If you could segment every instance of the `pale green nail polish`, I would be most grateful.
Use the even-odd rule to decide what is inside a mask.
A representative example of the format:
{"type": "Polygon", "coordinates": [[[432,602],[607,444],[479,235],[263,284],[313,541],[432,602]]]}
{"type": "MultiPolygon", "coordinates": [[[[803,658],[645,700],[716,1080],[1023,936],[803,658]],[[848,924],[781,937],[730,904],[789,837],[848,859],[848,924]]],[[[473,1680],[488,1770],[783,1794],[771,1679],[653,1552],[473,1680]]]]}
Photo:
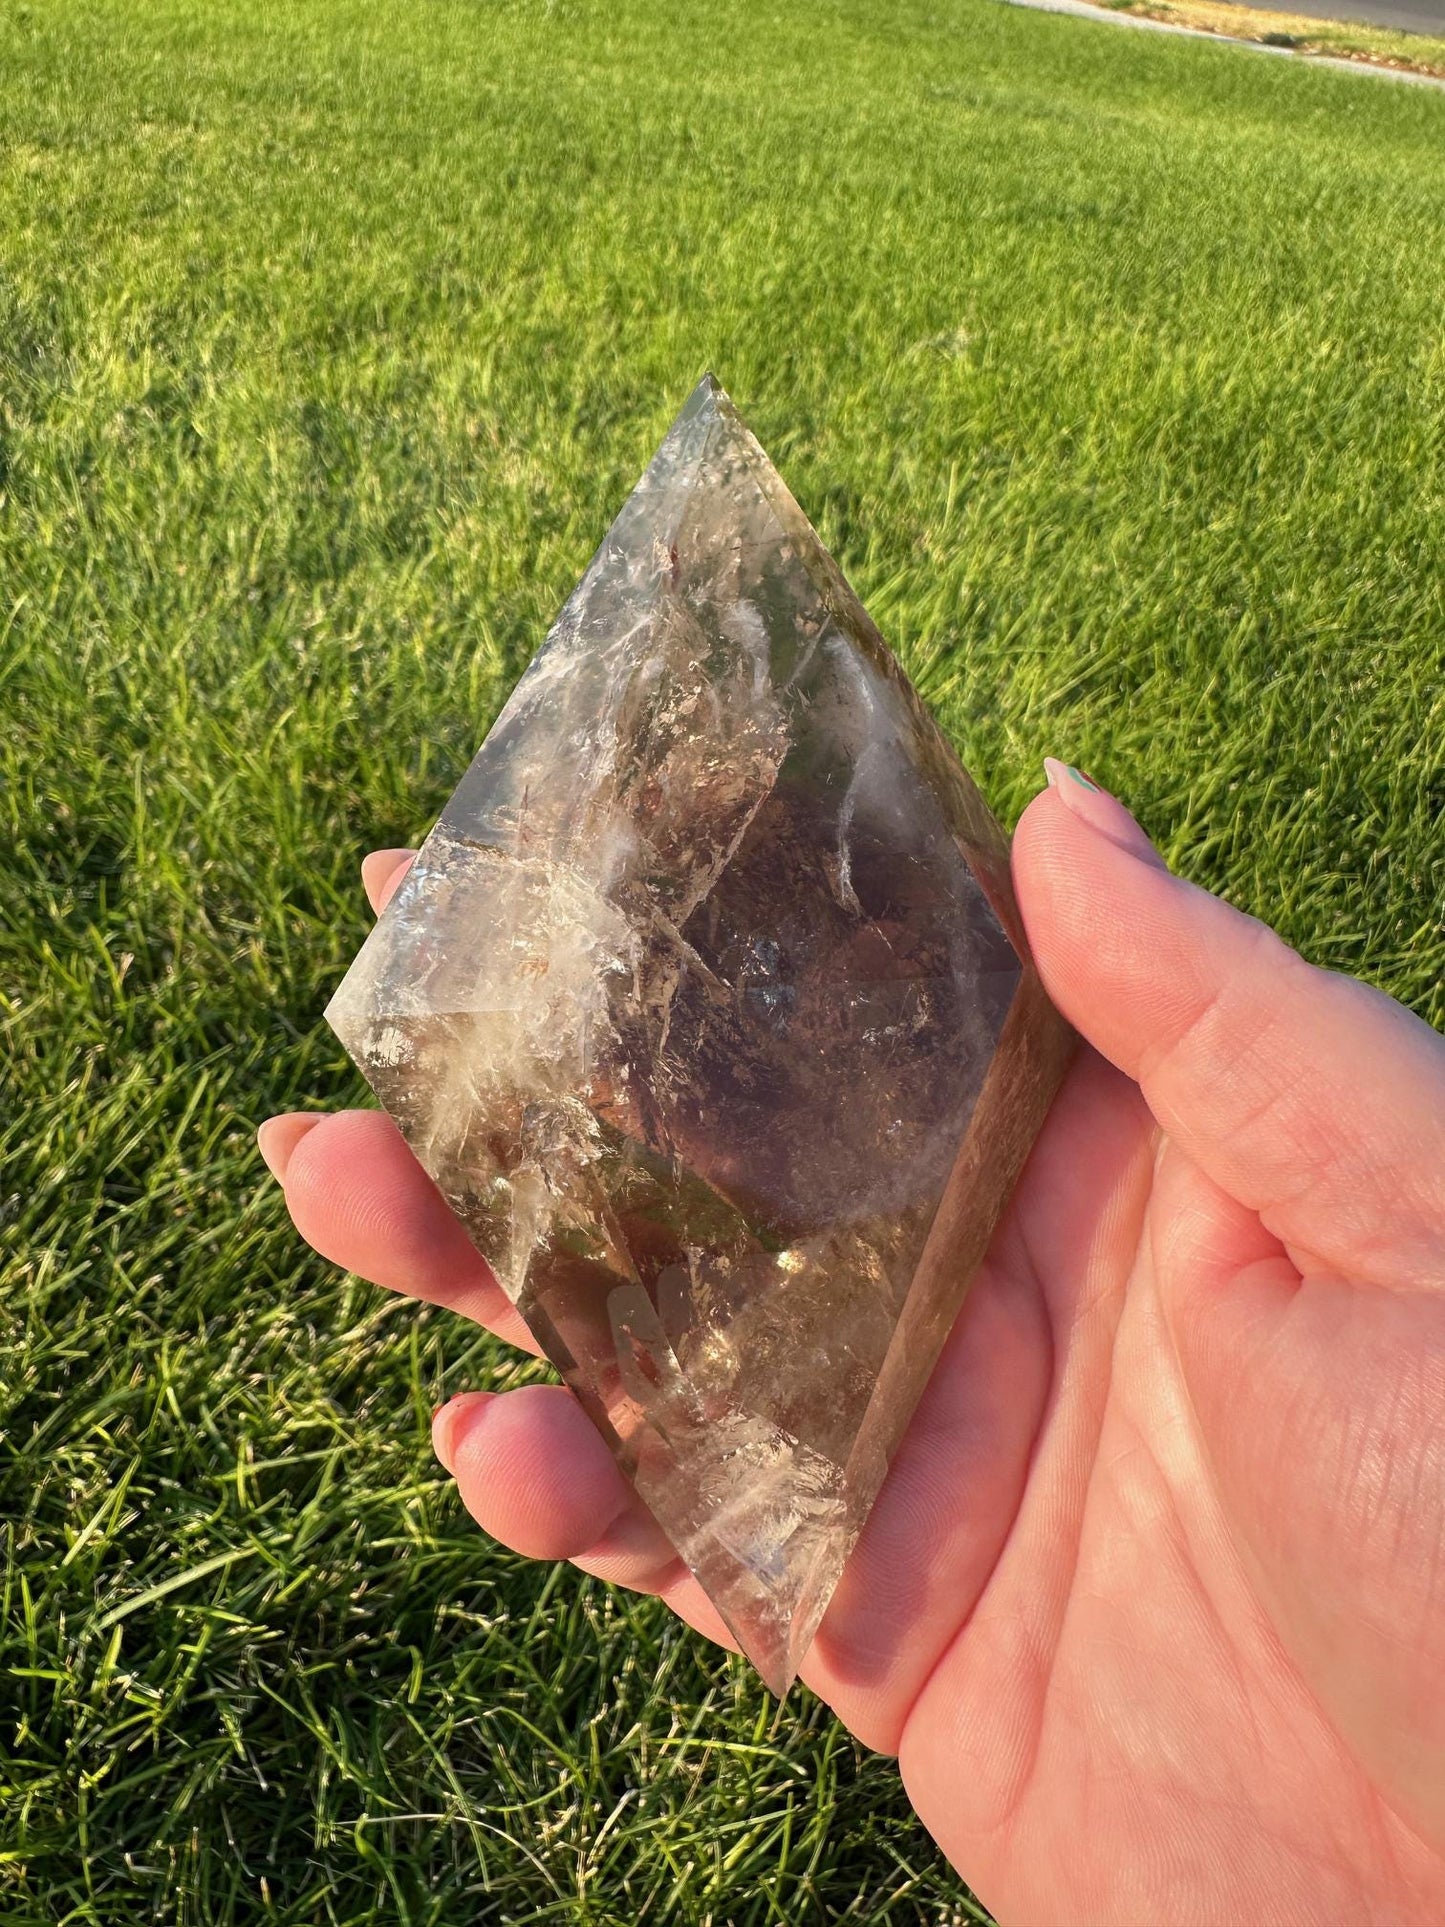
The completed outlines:
{"type": "Polygon", "coordinates": [[[1051,757],[1044,757],[1044,766],[1046,777],[1050,786],[1061,790],[1066,777],[1085,789],[1098,792],[1100,788],[1078,768],[1051,757]]]}

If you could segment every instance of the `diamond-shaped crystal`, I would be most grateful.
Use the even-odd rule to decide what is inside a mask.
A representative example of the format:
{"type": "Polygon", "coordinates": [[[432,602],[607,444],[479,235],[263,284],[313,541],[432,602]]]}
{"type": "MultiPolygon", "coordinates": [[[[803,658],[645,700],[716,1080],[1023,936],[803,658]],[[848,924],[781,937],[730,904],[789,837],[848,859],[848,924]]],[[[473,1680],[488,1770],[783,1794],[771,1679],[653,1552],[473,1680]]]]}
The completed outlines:
{"type": "Polygon", "coordinates": [[[327,1009],[328,1019],[613,1452],[768,1684],[780,1692],[796,1672],[1048,1104],[1070,1044],[1032,969],[1010,886],[1006,839],[842,575],[722,389],[709,376],[693,392],[327,1009]]]}

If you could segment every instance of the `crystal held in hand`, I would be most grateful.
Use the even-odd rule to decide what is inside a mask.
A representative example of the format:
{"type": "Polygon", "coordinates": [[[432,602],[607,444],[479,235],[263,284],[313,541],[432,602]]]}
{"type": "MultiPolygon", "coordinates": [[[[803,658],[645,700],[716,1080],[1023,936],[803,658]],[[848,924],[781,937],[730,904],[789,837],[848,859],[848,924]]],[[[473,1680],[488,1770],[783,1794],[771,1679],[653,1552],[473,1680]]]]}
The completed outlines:
{"type": "Polygon", "coordinates": [[[721,388],[709,377],[693,392],[327,1009],[331,1024],[672,1542],[770,1686],[783,1691],[806,1650],[1057,1085],[1070,1041],[1032,969],[1012,892],[1004,836],[836,565],[721,388]]]}

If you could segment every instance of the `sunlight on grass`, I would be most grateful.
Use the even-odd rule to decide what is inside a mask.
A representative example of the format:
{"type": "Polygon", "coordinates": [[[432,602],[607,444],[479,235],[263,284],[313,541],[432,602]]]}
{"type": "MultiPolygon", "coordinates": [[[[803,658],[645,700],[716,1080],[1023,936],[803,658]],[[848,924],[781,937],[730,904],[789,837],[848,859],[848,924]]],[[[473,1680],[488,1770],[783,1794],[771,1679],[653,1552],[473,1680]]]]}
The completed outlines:
{"type": "Polygon", "coordinates": [[[464,1517],[427,1449],[429,1409],[452,1390],[522,1372],[481,1335],[338,1276],[299,1247],[252,1146],[270,1110],[361,1095],[319,1011],[364,932],[358,857],[424,831],[684,394],[707,365],[726,382],[1003,813],[1018,813],[1050,752],[1089,767],[1135,807],[1179,868],[1272,920],[1319,962],[1366,973],[1438,1022],[1445,1016],[1445,351],[1438,275],[1445,235],[1445,99],[1191,41],[1096,30],[975,0],[656,8],[638,0],[358,5],[334,0],[61,0],[0,11],[0,794],[12,873],[0,930],[0,1546],[0,1915],[23,1923],[936,1922],[976,1915],[910,1814],[891,1764],[866,1758],[804,1691],[778,1710],[743,1666],[705,1650],[656,1607],[500,1553],[464,1517]]]}

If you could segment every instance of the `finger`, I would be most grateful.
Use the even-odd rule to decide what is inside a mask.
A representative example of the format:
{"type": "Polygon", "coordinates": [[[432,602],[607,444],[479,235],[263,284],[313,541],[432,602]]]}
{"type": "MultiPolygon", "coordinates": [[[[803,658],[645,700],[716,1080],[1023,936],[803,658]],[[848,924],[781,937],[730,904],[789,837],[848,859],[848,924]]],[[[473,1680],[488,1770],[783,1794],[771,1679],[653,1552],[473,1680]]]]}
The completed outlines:
{"type": "Polygon", "coordinates": [[[539,1350],[520,1316],[407,1146],[392,1119],[374,1110],[332,1114],[296,1114],[267,1121],[261,1132],[262,1155],[283,1185],[288,1209],[299,1232],[323,1257],[381,1286],[461,1313],[515,1345],[534,1353],[539,1350]]]}
{"type": "Polygon", "coordinates": [[[456,1479],[464,1505],[484,1530],[515,1551],[536,1559],[568,1559],[585,1571],[634,1590],[661,1595],[689,1623],[720,1644],[734,1644],[716,1612],[676,1554],[666,1536],[626,1482],[604,1442],[568,1389],[536,1384],[507,1394],[466,1393],[441,1408],[433,1422],[433,1442],[439,1458],[456,1479]]]}
{"type": "Polygon", "coordinates": [[[321,1121],[321,1113],[288,1113],[269,1118],[260,1125],[257,1132],[257,1146],[273,1178],[282,1184],[293,1152],[304,1136],[321,1121]]]}
{"type": "Polygon", "coordinates": [[[415,858],[415,852],[408,849],[382,849],[370,853],[362,859],[361,870],[363,886],[373,912],[379,916],[402,881],[415,858]]]}
{"type": "Polygon", "coordinates": [[[1161,1128],[1229,1194],[1257,1211],[1292,1254],[1386,1283],[1438,1285],[1445,1220],[1445,1040],[1402,1007],[1361,983],[1311,967],[1262,924],[1167,871],[1121,803],[1057,765],[1048,788],[1027,809],[1014,840],[1014,871],[1027,930],[1045,983],[1063,1012],[1099,1050],[1139,1083],[1161,1128]]]}
{"type": "Polygon", "coordinates": [[[443,1406],[433,1421],[433,1443],[439,1459],[457,1481],[465,1505],[485,1531],[528,1558],[574,1560],[605,1543],[618,1559],[630,1555],[631,1567],[615,1576],[650,1589],[670,1575],[677,1557],[658,1526],[640,1507],[597,1430],[568,1388],[552,1385],[531,1385],[509,1393],[469,1392],[443,1406]]]}

